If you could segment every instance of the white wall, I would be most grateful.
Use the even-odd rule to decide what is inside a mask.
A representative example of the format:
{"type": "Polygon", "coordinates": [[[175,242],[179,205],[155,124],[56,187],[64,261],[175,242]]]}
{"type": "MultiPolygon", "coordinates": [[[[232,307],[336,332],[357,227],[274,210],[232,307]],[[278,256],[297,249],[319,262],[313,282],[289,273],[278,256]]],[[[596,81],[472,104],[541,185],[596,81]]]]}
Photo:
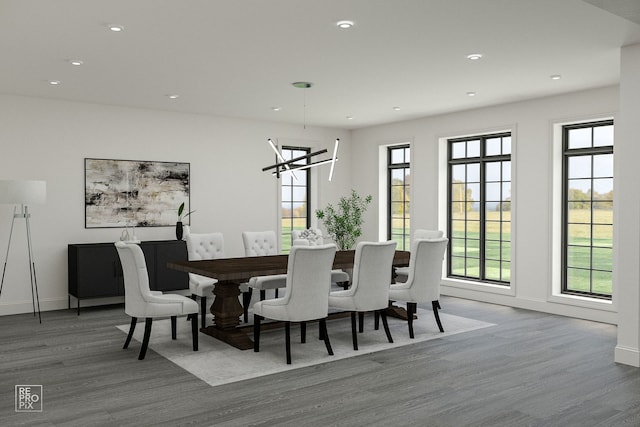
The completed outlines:
{"type": "Polygon", "coordinates": [[[615,352],[615,361],[640,367],[640,246],[640,168],[638,163],[640,158],[640,145],[638,139],[638,121],[640,114],[640,44],[622,48],[621,55],[620,116],[616,126],[615,171],[615,193],[614,220],[617,224],[618,250],[614,265],[614,291],[620,295],[619,306],[618,341],[615,352]]]}
{"type": "MultiPolygon", "coordinates": [[[[616,116],[619,106],[619,88],[616,86],[552,97],[460,112],[356,130],[352,136],[352,152],[361,160],[353,166],[353,186],[364,192],[376,194],[376,202],[384,198],[385,194],[378,194],[377,166],[379,146],[404,141],[411,141],[412,195],[412,228],[446,228],[446,186],[441,188],[446,168],[446,157],[442,156],[446,145],[442,141],[448,137],[499,131],[507,129],[512,131],[513,140],[512,169],[512,193],[514,201],[512,213],[512,287],[508,290],[446,279],[442,293],[478,300],[613,323],[617,322],[616,303],[592,303],[574,298],[555,297],[551,295],[552,273],[552,217],[553,139],[553,124],[557,123],[616,116]]],[[[378,210],[376,206],[368,212],[365,236],[377,236],[378,210]]],[[[616,190],[616,201],[626,197],[616,190]]],[[[637,167],[632,172],[639,183],[637,167]]]]}
{"type": "MultiPolygon", "coordinates": [[[[318,207],[334,201],[349,191],[351,179],[348,131],[283,124],[232,119],[14,96],[0,95],[0,179],[40,179],[48,181],[47,205],[32,206],[32,231],[40,300],[42,311],[67,307],[67,247],[69,243],[118,241],[121,229],[84,229],[84,157],[98,158],[189,162],[191,171],[191,208],[198,210],[192,216],[192,229],[197,232],[220,231],[225,235],[226,252],[230,257],[243,255],[241,232],[245,230],[277,229],[278,185],[276,179],[260,169],[274,163],[274,156],[266,141],[268,137],[328,149],[331,155],[335,138],[341,138],[341,147],[333,181],[327,182],[328,167],[318,168],[318,207]]],[[[17,220],[0,302],[0,315],[32,311],[24,220],[17,220]]],[[[0,249],[4,261],[13,207],[0,204],[0,249]]],[[[159,240],[176,238],[172,227],[137,228],[137,237],[143,240],[159,240]]]]}

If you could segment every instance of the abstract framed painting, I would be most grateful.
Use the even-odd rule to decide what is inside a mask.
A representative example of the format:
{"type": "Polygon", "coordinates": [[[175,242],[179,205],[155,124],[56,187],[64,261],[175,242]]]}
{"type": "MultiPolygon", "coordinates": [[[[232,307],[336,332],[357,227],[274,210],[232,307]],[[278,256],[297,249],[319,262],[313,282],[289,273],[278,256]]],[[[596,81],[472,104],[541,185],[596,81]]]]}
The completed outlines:
{"type": "Polygon", "coordinates": [[[146,161],[85,158],[85,228],[151,227],[174,226],[177,220],[177,211],[181,203],[185,202],[185,212],[189,212],[190,200],[190,164],[177,162],[146,161]]]}

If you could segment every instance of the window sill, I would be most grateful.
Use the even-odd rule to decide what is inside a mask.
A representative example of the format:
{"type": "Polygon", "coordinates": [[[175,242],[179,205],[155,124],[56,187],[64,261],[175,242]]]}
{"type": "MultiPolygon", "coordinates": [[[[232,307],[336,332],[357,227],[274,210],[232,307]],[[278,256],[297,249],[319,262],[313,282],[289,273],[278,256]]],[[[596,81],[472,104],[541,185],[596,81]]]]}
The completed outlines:
{"type": "Polygon", "coordinates": [[[617,309],[612,301],[595,298],[591,298],[583,296],[564,294],[554,294],[549,296],[547,300],[554,303],[569,305],[586,308],[606,311],[613,312],[617,312],[617,309]]]}
{"type": "Polygon", "coordinates": [[[470,281],[461,279],[447,278],[443,278],[440,285],[451,287],[482,292],[513,296],[515,295],[515,290],[513,286],[505,286],[482,282],[470,281]]]}

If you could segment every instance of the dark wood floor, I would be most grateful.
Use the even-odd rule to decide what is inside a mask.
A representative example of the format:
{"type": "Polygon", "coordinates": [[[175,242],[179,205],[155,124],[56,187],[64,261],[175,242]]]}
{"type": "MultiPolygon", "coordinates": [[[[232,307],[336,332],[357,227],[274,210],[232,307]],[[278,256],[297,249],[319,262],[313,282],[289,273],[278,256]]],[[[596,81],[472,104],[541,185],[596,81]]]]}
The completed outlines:
{"type": "MultiPolygon", "coordinates": [[[[41,326],[31,315],[0,316],[0,425],[87,426],[175,426],[179,425],[208,426],[538,426],[640,426],[640,370],[612,362],[617,333],[614,326],[453,298],[442,298],[442,311],[498,324],[497,326],[390,350],[212,388],[150,350],[145,361],[137,361],[138,343],[133,343],[129,350],[121,350],[125,335],[114,327],[129,322],[121,306],[85,309],[79,317],[73,311],[45,312],[41,326]],[[14,413],[14,386],[18,384],[42,384],[45,390],[43,413],[14,413]]],[[[216,369],[215,354],[211,354],[211,369],[216,369]]]]}

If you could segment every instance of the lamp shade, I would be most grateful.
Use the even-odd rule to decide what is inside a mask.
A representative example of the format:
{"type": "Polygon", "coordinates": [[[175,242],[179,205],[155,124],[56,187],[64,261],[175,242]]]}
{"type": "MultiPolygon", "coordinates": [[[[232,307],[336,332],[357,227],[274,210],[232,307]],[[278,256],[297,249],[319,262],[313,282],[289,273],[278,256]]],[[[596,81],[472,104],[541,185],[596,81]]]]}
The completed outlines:
{"type": "Polygon", "coordinates": [[[0,203],[5,204],[21,204],[25,205],[38,204],[44,204],[46,201],[46,181],[36,180],[0,180],[0,203]]]}

